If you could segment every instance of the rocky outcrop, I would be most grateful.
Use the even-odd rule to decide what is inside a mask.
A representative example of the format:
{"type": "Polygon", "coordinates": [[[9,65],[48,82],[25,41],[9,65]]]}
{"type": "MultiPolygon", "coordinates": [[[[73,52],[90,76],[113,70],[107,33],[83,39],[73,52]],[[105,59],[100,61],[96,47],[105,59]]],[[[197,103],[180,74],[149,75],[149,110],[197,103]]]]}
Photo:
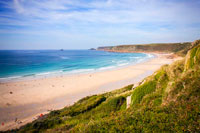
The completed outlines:
{"type": "Polygon", "coordinates": [[[127,105],[126,106],[127,110],[130,106],[131,104],[131,95],[127,97],[126,100],[127,105]]]}

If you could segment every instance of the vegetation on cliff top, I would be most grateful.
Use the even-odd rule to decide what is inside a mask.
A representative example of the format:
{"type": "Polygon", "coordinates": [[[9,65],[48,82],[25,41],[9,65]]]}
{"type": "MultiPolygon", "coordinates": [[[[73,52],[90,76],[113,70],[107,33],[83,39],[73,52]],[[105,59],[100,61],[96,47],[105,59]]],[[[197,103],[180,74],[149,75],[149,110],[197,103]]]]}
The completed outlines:
{"type": "Polygon", "coordinates": [[[60,110],[53,111],[43,118],[44,119],[37,120],[15,131],[22,132],[95,132],[200,132],[200,57],[200,41],[196,41],[191,46],[191,48],[186,57],[182,60],[177,61],[170,65],[164,65],[152,75],[146,78],[142,84],[132,90],[132,85],[130,85],[121,89],[103,94],[91,96],[82,99],[73,105],[60,110]],[[131,95],[132,99],[131,106],[126,110],[126,97],[131,95]]]}
{"type": "Polygon", "coordinates": [[[185,42],[183,43],[162,43],[148,44],[132,45],[122,45],[114,46],[100,47],[96,49],[98,50],[102,50],[114,52],[161,52],[174,53],[180,56],[184,56],[187,52],[191,46],[191,43],[189,42],[185,42]]]}

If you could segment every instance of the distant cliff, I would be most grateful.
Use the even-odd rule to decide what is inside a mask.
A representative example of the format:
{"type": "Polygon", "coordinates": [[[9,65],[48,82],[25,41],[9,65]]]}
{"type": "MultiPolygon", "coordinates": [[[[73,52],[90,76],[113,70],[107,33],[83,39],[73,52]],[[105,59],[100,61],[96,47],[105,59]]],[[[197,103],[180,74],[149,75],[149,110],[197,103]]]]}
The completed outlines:
{"type": "Polygon", "coordinates": [[[182,54],[186,54],[191,45],[191,42],[186,42],[182,43],[162,43],[148,44],[132,45],[122,45],[114,46],[98,47],[97,50],[99,50],[113,52],[151,52],[168,53],[176,53],[182,55],[182,54]]]}

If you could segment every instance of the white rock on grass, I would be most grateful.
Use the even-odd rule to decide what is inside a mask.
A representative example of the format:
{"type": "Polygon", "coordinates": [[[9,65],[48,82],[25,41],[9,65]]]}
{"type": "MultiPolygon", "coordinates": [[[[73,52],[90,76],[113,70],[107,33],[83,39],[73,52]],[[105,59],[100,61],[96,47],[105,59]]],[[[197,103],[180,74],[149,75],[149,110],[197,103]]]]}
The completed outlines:
{"type": "Polygon", "coordinates": [[[129,108],[131,103],[131,95],[126,98],[127,106],[125,107],[129,108]]]}

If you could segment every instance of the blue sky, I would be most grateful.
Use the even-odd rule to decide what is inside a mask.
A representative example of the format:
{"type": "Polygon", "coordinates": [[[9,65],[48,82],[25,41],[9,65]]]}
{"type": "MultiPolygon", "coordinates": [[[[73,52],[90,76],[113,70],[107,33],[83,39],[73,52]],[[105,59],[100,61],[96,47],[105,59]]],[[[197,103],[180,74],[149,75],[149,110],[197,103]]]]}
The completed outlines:
{"type": "Polygon", "coordinates": [[[139,44],[146,43],[169,42],[176,42],[193,41],[200,38],[200,0],[0,0],[0,49],[58,49],[62,48],[67,49],[85,49],[93,47],[124,44],[139,44]]]}

